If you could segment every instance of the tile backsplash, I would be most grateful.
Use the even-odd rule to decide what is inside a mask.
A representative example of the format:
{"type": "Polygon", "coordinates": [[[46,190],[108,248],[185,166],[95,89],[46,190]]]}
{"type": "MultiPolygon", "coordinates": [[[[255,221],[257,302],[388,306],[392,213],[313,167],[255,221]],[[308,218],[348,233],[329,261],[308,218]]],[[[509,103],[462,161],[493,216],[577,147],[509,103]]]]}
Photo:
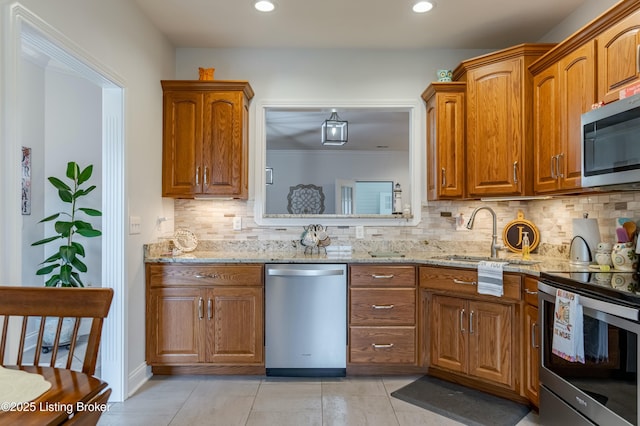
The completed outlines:
{"type": "MultiPolygon", "coordinates": [[[[365,227],[365,238],[382,241],[405,240],[422,240],[426,242],[448,242],[455,246],[461,243],[481,245],[490,243],[492,222],[489,212],[482,211],[477,214],[473,230],[457,230],[456,219],[461,214],[465,224],[474,208],[483,205],[491,207],[497,213],[499,240],[505,226],[516,218],[521,209],[525,218],[538,226],[541,241],[539,251],[552,250],[566,254],[572,237],[572,218],[582,218],[585,213],[598,220],[602,240],[613,242],[615,237],[616,218],[640,219],[640,191],[604,194],[596,193],[588,195],[568,196],[544,200],[518,201],[448,201],[430,202],[422,206],[422,222],[415,227],[365,227]]],[[[201,240],[298,240],[303,229],[299,226],[281,227],[259,227],[253,219],[253,201],[219,200],[175,200],[174,210],[175,218],[174,227],[191,229],[201,240]],[[242,216],[242,230],[236,232],[231,228],[235,216],[242,216]]],[[[329,227],[329,234],[334,242],[355,239],[355,226],[329,227]]]]}

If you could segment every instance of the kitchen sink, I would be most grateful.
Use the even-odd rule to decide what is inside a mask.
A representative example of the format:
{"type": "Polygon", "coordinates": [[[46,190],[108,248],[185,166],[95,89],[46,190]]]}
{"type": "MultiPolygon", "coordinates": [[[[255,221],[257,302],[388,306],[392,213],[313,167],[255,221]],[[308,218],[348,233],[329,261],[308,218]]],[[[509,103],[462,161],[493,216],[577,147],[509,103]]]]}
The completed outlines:
{"type": "Polygon", "coordinates": [[[494,258],[482,256],[456,255],[448,255],[444,256],[438,256],[435,258],[453,261],[460,261],[464,262],[477,263],[481,261],[489,261],[506,262],[510,264],[519,265],[534,265],[540,263],[539,261],[517,259],[499,258],[494,258]]]}

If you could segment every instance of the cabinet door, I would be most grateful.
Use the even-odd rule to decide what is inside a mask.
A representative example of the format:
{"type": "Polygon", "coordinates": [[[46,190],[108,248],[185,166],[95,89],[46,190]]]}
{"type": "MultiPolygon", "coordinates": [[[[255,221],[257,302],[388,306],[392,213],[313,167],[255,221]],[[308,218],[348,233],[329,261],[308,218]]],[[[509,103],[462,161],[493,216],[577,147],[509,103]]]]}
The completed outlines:
{"type": "Polygon", "coordinates": [[[579,48],[558,62],[560,103],[561,116],[559,121],[561,129],[560,137],[561,149],[559,153],[559,176],[561,184],[561,189],[573,189],[581,187],[581,148],[582,136],[581,115],[590,110],[595,101],[596,85],[595,42],[592,41],[579,48]]]}
{"type": "Polygon", "coordinates": [[[204,362],[205,337],[204,302],[202,295],[202,290],[195,288],[158,288],[149,290],[149,297],[147,307],[147,363],[152,364],[180,364],[204,362]]]}
{"type": "Polygon", "coordinates": [[[173,92],[169,91],[164,93],[163,100],[163,160],[162,183],[162,195],[166,197],[173,197],[190,196],[201,191],[202,184],[202,94],[195,92],[173,92]]]}
{"type": "Polygon", "coordinates": [[[515,59],[491,64],[472,70],[468,73],[467,128],[467,191],[470,196],[497,195],[519,195],[522,191],[523,172],[522,155],[523,132],[522,123],[526,118],[522,116],[523,60],[515,59]]]}
{"type": "Polygon", "coordinates": [[[461,198],[464,194],[464,142],[465,138],[464,127],[464,86],[457,87],[455,91],[437,92],[427,102],[427,182],[428,188],[427,192],[429,201],[447,198],[461,198]]]}
{"type": "Polygon", "coordinates": [[[204,95],[203,174],[203,193],[213,195],[224,195],[238,197],[246,196],[245,192],[246,182],[246,171],[243,160],[246,156],[246,130],[244,126],[246,114],[244,110],[243,92],[209,92],[204,95]]]}
{"type": "Polygon", "coordinates": [[[457,298],[437,295],[433,295],[431,303],[430,316],[430,364],[436,366],[460,372],[466,373],[467,358],[466,345],[467,334],[468,314],[465,310],[465,300],[457,298]]]}
{"type": "Polygon", "coordinates": [[[617,99],[619,90],[626,85],[639,81],[638,58],[638,51],[640,24],[640,12],[636,12],[602,33],[596,40],[598,48],[598,99],[605,102],[610,102],[617,99]]]}
{"type": "Polygon", "coordinates": [[[560,150],[559,143],[560,130],[558,125],[560,121],[558,77],[558,65],[554,64],[546,70],[535,76],[533,81],[534,87],[534,188],[537,194],[558,190],[558,182],[559,154],[560,150]]]}
{"type": "Polygon", "coordinates": [[[537,407],[539,403],[539,376],[540,354],[540,332],[538,324],[538,308],[530,305],[526,305],[524,319],[524,340],[523,344],[524,348],[525,360],[524,370],[525,378],[524,386],[525,396],[537,407]]]}
{"type": "Polygon", "coordinates": [[[263,287],[216,287],[209,290],[207,296],[207,331],[207,362],[218,363],[263,363],[264,327],[264,307],[263,287]]]}
{"type": "Polygon", "coordinates": [[[512,341],[513,337],[512,306],[489,302],[469,301],[468,309],[469,321],[468,331],[469,341],[469,375],[489,380],[494,382],[512,386],[513,379],[512,368],[513,346],[512,341]]]}

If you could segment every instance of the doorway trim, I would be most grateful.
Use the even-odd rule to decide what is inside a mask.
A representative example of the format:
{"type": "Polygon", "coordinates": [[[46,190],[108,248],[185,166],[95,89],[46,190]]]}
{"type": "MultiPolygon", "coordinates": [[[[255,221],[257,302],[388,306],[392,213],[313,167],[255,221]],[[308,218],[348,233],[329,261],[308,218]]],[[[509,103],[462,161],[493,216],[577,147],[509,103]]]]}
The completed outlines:
{"type": "Polygon", "coordinates": [[[1,276],[3,283],[19,283],[21,279],[21,230],[19,178],[19,156],[21,143],[20,130],[20,109],[15,107],[20,97],[19,82],[22,43],[27,42],[50,57],[60,62],[102,88],[102,180],[103,188],[102,209],[103,213],[102,226],[102,286],[114,288],[114,297],[109,315],[104,324],[101,348],[101,378],[108,382],[113,391],[110,401],[123,401],[128,396],[127,330],[125,326],[128,306],[127,302],[126,273],[125,215],[126,209],[126,168],[124,142],[124,111],[125,81],[114,72],[106,67],[53,27],[18,3],[13,3],[3,7],[2,21],[4,28],[2,52],[2,69],[5,79],[0,84],[0,98],[4,99],[0,108],[1,147],[4,185],[0,188],[0,193],[7,202],[7,207],[0,216],[6,234],[7,244],[0,253],[2,265],[8,268],[1,276]]]}

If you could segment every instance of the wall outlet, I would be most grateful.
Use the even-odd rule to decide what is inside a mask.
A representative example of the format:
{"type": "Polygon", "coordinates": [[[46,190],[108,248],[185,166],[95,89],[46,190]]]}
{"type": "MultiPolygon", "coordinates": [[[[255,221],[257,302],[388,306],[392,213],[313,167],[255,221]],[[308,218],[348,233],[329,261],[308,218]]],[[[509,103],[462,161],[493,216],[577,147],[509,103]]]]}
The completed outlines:
{"type": "Polygon", "coordinates": [[[356,238],[359,239],[363,239],[364,237],[364,226],[356,226],[355,229],[356,238]]]}
{"type": "Polygon", "coordinates": [[[242,218],[239,216],[235,216],[237,217],[233,217],[233,230],[237,231],[242,230],[242,218]]]}
{"type": "Polygon", "coordinates": [[[141,232],[141,217],[139,216],[130,216],[129,219],[129,234],[131,235],[140,234],[141,232]]]}

